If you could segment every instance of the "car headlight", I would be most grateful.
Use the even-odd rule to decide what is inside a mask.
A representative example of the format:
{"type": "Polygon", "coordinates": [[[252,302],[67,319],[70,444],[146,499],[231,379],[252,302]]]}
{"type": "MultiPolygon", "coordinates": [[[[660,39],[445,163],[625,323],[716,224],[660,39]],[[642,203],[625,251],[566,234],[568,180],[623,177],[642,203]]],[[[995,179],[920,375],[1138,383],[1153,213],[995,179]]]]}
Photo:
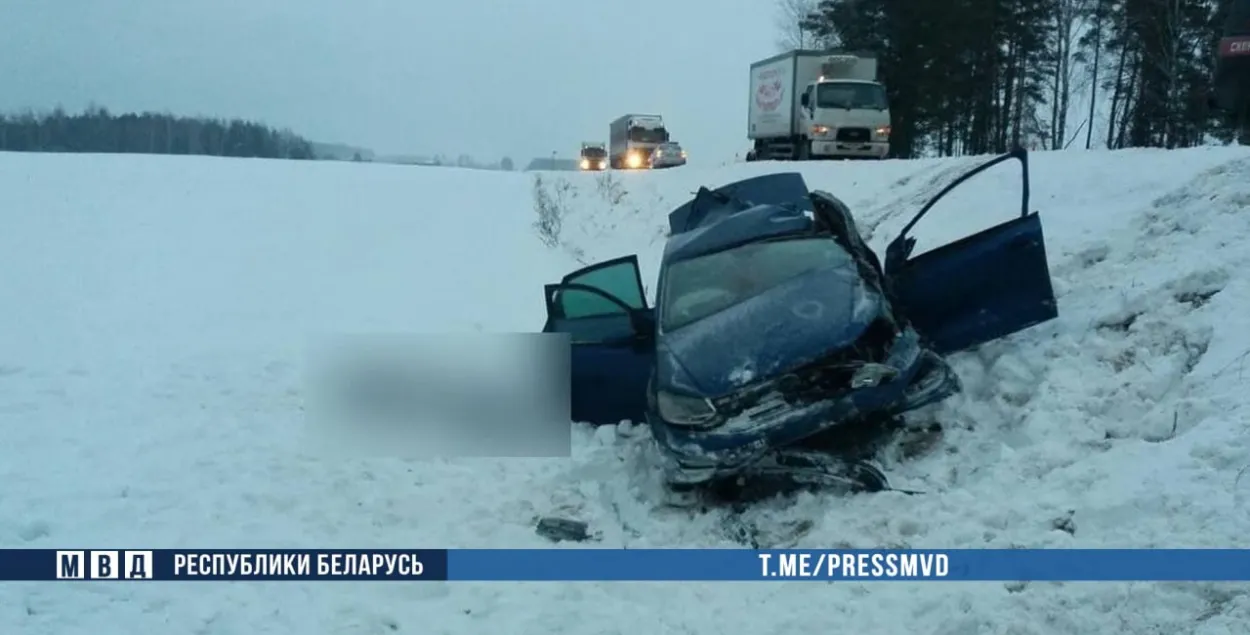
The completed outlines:
{"type": "Polygon", "coordinates": [[[827,126],[819,125],[813,125],[811,128],[811,132],[813,136],[821,136],[825,135],[829,132],[829,128],[827,126]]]}
{"type": "Polygon", "coordinates": [[[876,135],[880,137],[888,137],[891,132],[891,127],[887,125],[887,126],[876,127],[875,131],[876,135]]]}
{"type": "Polygon", "coordinates": [[[656,406],[662,419],[673,424],[695,426],[706,424],[712,421],[716,415],[715,409],[707,399],[675,394],[667,391],[659,391],[656,398],[656,406]]]}

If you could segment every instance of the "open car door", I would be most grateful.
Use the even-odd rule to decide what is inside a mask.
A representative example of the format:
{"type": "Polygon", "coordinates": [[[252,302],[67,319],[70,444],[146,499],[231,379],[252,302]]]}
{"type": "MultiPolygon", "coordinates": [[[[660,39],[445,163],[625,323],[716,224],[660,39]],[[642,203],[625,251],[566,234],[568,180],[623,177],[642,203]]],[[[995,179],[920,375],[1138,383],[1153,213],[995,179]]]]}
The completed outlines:
{"type": "Polygon", "coordinates": [[[567,333],[571,340],[570,379],[571,413],[573,421],[615,425],[627,419],[639,424],[644,421],[647,385],[653,368],[655,335],[654,310],[648,307],[636,255],[632,255],[595,264],[569,274],[558,284],[550,284],[545,287],[547,319],[543,332],[567,333]]]}
{"type": "Polygon", "coordinates": [[[896,303],[917,330],[938,353],[947,353],[967,349],[1057,317],[1058,313],[1047,261],[1041,222],[1038,213],[1029,213],[1029,181],[1027,153],[1022,147],[974,168],[949,185],[928,202],[887,248],[885,270],[896,303]],[[918,256],[910,257],[916,241],[907,234],[938,200],[973,176],[1010,159],[1019,160],[1023,172],[1021,212],[1019,217],[918,256]]]}

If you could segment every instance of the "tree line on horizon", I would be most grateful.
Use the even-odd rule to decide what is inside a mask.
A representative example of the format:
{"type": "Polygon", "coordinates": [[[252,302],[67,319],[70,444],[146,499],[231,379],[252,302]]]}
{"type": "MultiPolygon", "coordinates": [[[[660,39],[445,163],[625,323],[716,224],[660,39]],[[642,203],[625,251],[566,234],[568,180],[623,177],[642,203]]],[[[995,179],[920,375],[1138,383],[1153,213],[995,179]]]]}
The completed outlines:
{"type": "MultiPolygon", "coordinates": [[[[331,160],[374,161],[359,150],[338,144],[317,144],[287,129],[278,129],[250,120],[182,116],[151,112],[114,114],[104,107],[92,106],[79,113],[71,114],[59,107],[47,112],[0,113],[0,151],[71,153],[122,153],[196,155],[307,160],[331,160]]],[[[392,158],[384,162],[392,163],[511,171],[515,168],[510,157],[494,163],[483,163],[464,153],[453,159],[439,153],[432,158],[410,157],[392,158]]]]}
{"type": "Polygon", "coordinates": [[[998,153],[1017,145],[1058,149],[1070,147],[1189,147],[1217,141],[1250,143],[1250,125],[1215,113],[1209,107],[1215,53],[1231,0],[848,0],[778,0],[782,47],[853,50],[875,52],[891,104],[893,154],[901,157],[998,153]],[[1077,117],[1069,112],[1079,98],[1087,99],[1088,111],[1077,117]],[[1109,104],[1106,113],[1094,110],[1098,102],[1109,104]]]}
{"type": "Polygon", "coordinates": [[[150,112],[114,114],[101,107],[89,107],[79,114],[69,114],[59,107],[47,113],[24,112],[15,114],[0,114],[0,151],[84,153],[132,153],[290,159],[305,160],[317,158],[311,142],[289,130],[281,130],[249,120],[180,116],[150,112]]]}

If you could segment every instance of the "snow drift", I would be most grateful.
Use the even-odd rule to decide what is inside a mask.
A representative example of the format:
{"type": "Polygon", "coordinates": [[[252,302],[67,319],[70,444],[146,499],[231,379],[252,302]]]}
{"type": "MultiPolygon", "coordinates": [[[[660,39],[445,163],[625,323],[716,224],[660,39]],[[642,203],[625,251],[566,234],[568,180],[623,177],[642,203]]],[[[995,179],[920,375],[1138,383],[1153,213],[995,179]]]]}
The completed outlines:
{"type": "MultiPolygon", "coordinates": [[[[1225,547],[1239,545],[1250,524],[1249,404],[1250,284],[1241,272],[1250,262],[1250,151],[1210,148],[1179,151],[1034,153],[1032,207],[1043,215],[1061,318],[954,359],[966,392],[917,416],[944,423],[946,434],[927,447],[893,447],[884,461],[893,483],[925,495],[807,496],[768,502],[744,511],[681,512],[660,508],[644,429],[629,425],[595,430],[575,426],[572,460],[324,460],[301,450],[301,348],[308,333],[327,330],[457,332],[538,330],[542,322],[541,285],[584,263],[636,252],[653,277],[669,211],[698,189],[770,171],[799,170],[812,186],[844,198],[879,250],[930,195],[979,158],[844,164],[745,164],[716,169],[682,168],[654,173],[546,175],[537,192],[530,175],[396,166],[120,156],[0,154],[0,252],[6,255],[0,289],[0,427],[8,441],[0,451],[0,547],[536,547],[535,517],[555,512],[588,520],[601,546],[1006,547],[1225,547]],[[534,227],[536,193],[563,212],[554,249],[545,246],[534,227]]],[[[87,583],[0,587],[0,624],[22,633],[538,633],[858,631],[934,633],[1233,632],[1250,617],[1245,588],[1214,584],[474,584],[354,585],[201,583],[100,586],[87,583]]],[[[919,252],[1016,214],[1017,176],[1007,164],[975,179],[942,202],[916,229],[919,252]]]]}

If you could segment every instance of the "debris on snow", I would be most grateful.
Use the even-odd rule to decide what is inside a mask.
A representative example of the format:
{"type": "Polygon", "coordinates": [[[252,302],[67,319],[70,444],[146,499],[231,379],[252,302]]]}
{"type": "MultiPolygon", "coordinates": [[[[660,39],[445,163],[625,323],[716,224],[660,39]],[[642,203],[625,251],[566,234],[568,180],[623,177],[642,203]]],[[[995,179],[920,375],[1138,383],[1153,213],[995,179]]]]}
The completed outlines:
{"type": "Polygon", "coordinates": [[[1067,533],[1074,536],[1076,532],[1076,526],[1074,520],[1075,510],[1070,510],[1063,516],[1052,520],[1051,525],[1053,529],[1067,533]]]}
{"type": "Polygon", "coordinates": [[[555,517],[544,517],[539,520],[536,529],[537,534],[553,542],[585,542],[590,540],[594,537],[590,534],[588,524],[582,521],[555,517]]]}

